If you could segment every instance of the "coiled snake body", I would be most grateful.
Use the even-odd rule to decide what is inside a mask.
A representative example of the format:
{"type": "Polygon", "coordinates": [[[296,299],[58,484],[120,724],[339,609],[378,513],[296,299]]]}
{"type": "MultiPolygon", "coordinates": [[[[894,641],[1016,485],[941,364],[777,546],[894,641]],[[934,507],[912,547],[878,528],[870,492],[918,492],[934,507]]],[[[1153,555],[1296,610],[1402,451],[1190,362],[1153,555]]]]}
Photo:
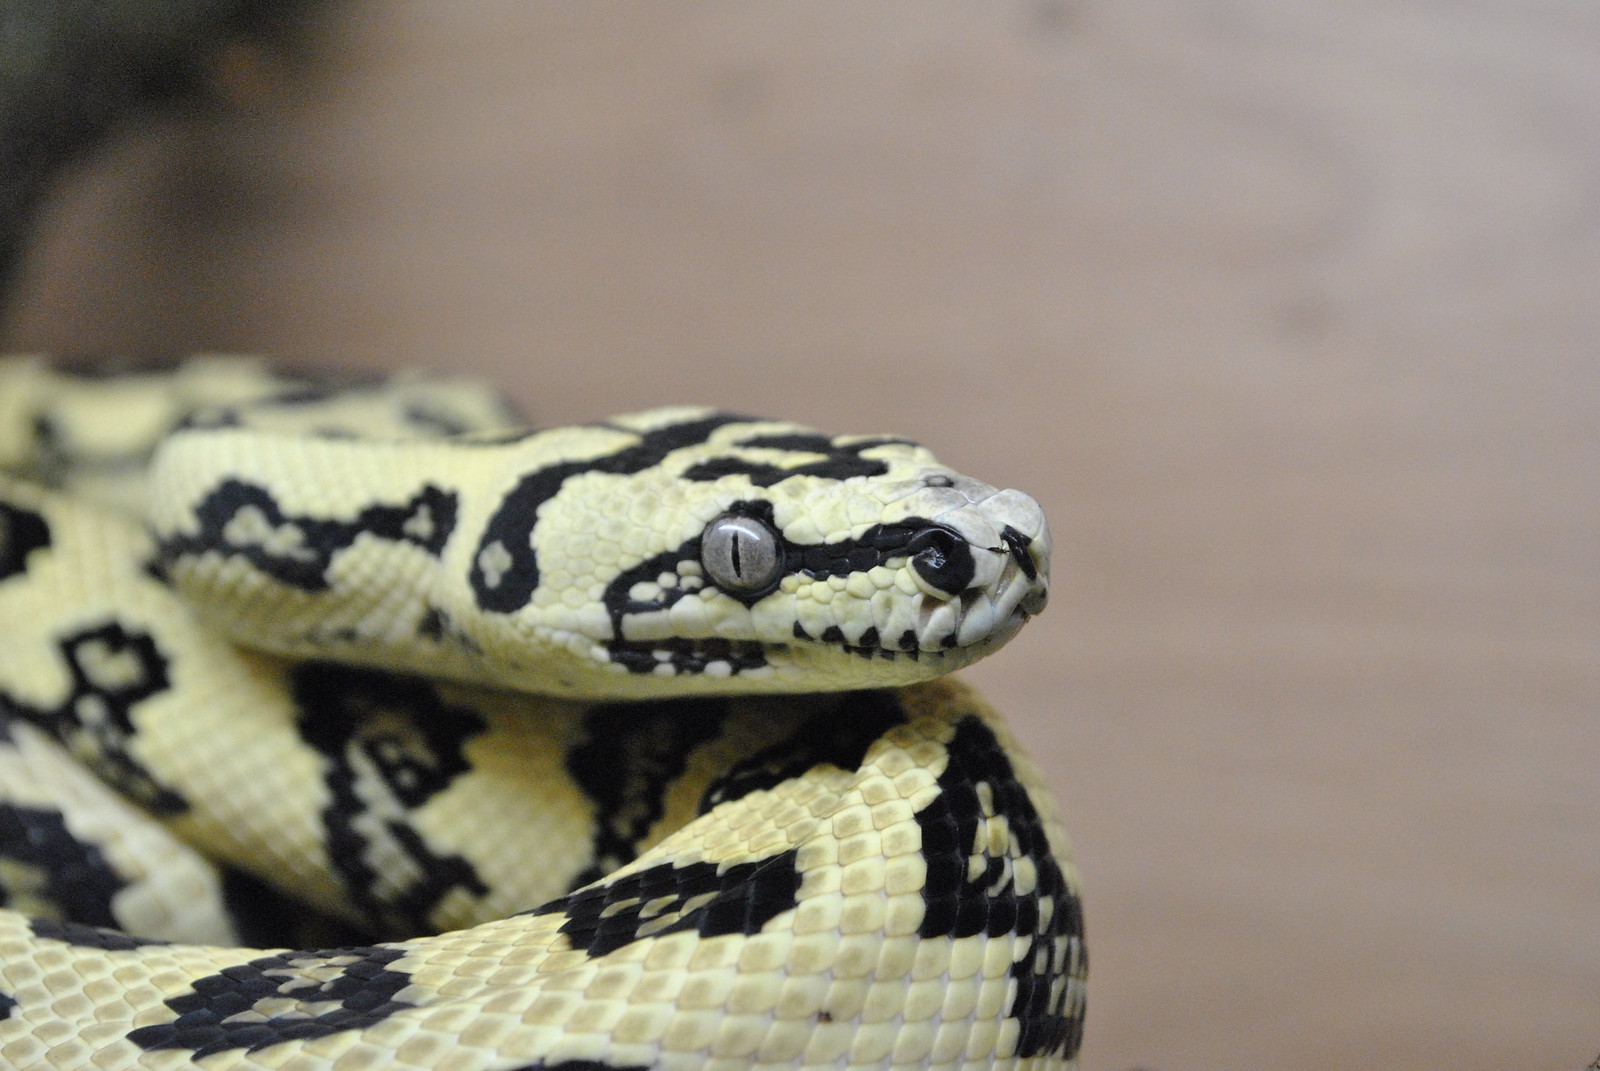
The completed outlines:
{"type": "Polygon", "coordinates": [[[946,674],[1000,646],[1045,601],[1050,543],[1036,504],[942,468],[921,446],[883,436],[826,436],[797,426],[702,410],[657,410],[583,427],[521,432],[496,398],[470,385],[400,378],[335,390],[240,360],[207,359],[164,372],[89,379],[24,359],[0,366],[0,602],[0,1066],[20,1068],[525,1068],[1070,1067],[1080,1039],[1085,965],[1076,881],[1052,799],[994,711],[946,674]]]}

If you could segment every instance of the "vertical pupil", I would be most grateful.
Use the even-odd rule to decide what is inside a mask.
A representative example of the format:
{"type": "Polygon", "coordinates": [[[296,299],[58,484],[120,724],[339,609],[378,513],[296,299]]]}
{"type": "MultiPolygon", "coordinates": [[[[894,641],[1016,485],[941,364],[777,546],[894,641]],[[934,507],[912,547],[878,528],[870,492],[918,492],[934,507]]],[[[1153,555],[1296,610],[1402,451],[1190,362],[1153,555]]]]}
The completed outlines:
{"type": "Polygon", "coordinates": [[[734,574],[742,578],[743,572],[741,566],[740,539],[740,534],[736,529],[733,534],[730,550],[731,562],[734,574]]]}

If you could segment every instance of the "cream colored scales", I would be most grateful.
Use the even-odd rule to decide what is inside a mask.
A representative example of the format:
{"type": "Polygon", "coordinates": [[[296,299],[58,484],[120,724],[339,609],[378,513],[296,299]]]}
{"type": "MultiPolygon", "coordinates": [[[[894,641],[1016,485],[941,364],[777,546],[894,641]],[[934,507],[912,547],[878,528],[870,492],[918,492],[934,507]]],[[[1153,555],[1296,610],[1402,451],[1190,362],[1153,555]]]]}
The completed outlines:
{"type": "Polygon", "coordinates": [[[24,360],[0,368],[0,463],[20,478],[0,491],[0,638],[0,700],[10,741],[0,748],[0,880],[12,910],[0,914],[0,1064],[21,1067],[870,1067],[1069,1066],[1081,1029],[1084,964],[1076,882],[1052,800],[992,709],[943,674],[1000,647],[1046,601],[1049,541],[1037,504],[944,469],[922,447],[886,436],[842,436],[705,410],[658,410],[582,427],[518,433],[494,396],[473,386],[404,378],[336,391],[235,359],[207,359],[156,375],[82,379],[24,360]],[[277,897],[266,881],[330,918],[309,953],[233,948],[267,930],[277,897]],[[151,826],[114,801],[78,808],[86,780],[40,775],[60,755],[109,782],[160,820],[151,826]],[[135,499],[146,451],[161,439],[148,491],[150,530],[108,507],[135,499]],[[100,419],[118,401],[141,419],[100,419]]]}

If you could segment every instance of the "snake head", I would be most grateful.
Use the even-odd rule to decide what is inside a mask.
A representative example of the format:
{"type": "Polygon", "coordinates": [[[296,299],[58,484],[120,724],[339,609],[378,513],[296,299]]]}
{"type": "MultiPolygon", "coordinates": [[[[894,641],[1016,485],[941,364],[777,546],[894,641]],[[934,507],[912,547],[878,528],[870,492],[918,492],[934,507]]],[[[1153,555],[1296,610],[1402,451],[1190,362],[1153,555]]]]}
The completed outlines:
{"type": "Polygon", "coordinates": [[[694,425],[649,466],[618,474],[592,470],[574,474],[542,502],[528,545],[535,548],[542,574],[588,584],[598,608],[539,591],[511,614],[524,629],[610,670],[607,675],[578,670],[572,690],[591,695],[823,690],[900,685],[954,671],[999,648],[1048,601],[1050,538],[1041,507],[1021,491],[1000,489],[951,471],[914,442],[885,436],[828,436],[797,426],[691,411],[641,414],[611,422],[640,430],[646,441],[694,425]]]}
{"type": "Polygon", "coordinates": [[[700,409],[664,409],[614,418],[602,424],[443,442],[394,442],[288,436],[252,428],[197,429],[171,436],[157,458],[150,516],[162,570],[194,607],[241,641],[286,655],[350,660],[550,694],[605,698],[749,692],[804,692],[902,685],[956,670],[1000,647],[1047,602],[1050,541],[1042,511],[1030,497],[954,473],[918,444],[888,436],[828,436],[803,427],[700,409]]]}

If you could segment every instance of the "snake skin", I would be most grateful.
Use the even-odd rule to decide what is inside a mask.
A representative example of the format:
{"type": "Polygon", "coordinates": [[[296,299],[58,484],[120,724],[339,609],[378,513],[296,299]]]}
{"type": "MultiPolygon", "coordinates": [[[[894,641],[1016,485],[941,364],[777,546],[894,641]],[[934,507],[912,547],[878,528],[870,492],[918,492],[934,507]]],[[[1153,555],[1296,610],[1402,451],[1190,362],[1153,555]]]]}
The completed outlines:
{"type": "Polygon", "coordinates": [[[22,1068],[556,1069],[641,1068],[1072,1068],[1081,1035],[1086,965],[1077,879],[1053,799],[996,712],[946,672],[994,650],[1044,604],[1049,540],[1032,500],[951,473],[915,444],[883,436],[839,436],[702,410],[660,410],[578,428],[526,433],[495,395],[474,385],[403,377],[333,388],[246,360],[213,358],[162,372],[90,377],[24,359],[0,367],[0,564],[0,1066],[22,1068]]]}

